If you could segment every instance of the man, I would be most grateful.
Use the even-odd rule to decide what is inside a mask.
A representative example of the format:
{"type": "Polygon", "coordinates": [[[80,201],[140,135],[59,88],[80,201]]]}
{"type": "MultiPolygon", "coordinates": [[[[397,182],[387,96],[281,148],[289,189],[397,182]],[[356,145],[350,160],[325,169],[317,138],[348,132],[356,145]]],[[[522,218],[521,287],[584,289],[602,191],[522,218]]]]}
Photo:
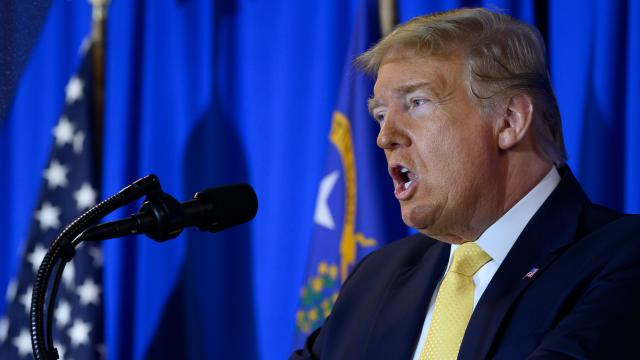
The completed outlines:
{"type": "Polygon", "coordinates": [[[405,223],[421,232],[391,244],[362,260],[345,283],[329,318],[291,358],[356,359],[422,359],[625,358],[637,356],[635,344],[640,336],[640,252],[640,220],[591,203],[565,164],[566,159],[559,112],[547,72],[543,40],[535,29],[510,17],[481,9],[466,9],[415,18],[394,31],[357,59],[360,65],[377,76],[369,111],[381,127],[376,143],[384,149],[405,223]]]}

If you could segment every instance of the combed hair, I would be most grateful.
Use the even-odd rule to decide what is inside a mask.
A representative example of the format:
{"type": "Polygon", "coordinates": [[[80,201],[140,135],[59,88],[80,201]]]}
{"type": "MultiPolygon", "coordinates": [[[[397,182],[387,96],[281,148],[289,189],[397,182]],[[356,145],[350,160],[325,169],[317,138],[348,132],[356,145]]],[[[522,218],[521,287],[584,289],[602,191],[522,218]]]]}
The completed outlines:
{"type": "Polygon", "coordinates": [[[537,149],[541,156],[559,166],[566,162],[567,157],[562,132],[561,118],[547,69],[545,45],[541,35],[534,27],[514,19],[507,15],[490,11],[482,8],[473,8],[450,11],[417,17],[399,26],[375,45],[356,59],[356,65],[374,77],[385,58],[393,49],[408,48],[426,56],[445,56],[457,53],[462,53],[467,63],[469,92],[479,103],[484,110],[492,109],[497,101],[517,92],[522,92],[531,96],[534,105],[533,122],[534,137],[537,149]]]}

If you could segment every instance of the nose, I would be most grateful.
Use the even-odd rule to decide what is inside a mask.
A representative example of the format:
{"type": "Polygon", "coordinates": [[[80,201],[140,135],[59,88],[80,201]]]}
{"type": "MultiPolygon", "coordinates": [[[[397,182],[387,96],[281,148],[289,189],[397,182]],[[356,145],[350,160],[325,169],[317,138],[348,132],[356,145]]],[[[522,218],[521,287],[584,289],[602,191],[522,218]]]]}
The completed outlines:
{"type": "Polygon", "coordinates": [[[403,125],[402,120],[398,117],[394,116],[389,112],[386,116],[385,120],[382,122],[376,141],[378,147],[387,150],[394,149],[400,147],[408,147],[411,143],[408,130],[403,125]]]}

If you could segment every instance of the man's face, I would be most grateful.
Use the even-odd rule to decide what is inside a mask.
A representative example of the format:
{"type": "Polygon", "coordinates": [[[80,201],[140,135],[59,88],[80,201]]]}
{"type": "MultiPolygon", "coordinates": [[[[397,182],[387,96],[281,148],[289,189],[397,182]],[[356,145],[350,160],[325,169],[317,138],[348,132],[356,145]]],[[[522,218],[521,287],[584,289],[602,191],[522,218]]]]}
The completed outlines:
{"type": "Polygon", "coordinates": [[[404,54],[396,52],[388,55],[380,67],[374,89],[374,97],[370,102],[370,111],[381,127],[376,143],[384,150],[395,188],[395,196],[400,202],[404,223],[426,234],[448,242],[463,242],[466,234],[477,232],[476,226],[483,226],[492,212],[491,206],[496,203],[496,174],[500,172],[498,168],[499,155],[493,120],[485,118],[469,96],[464,62],[459,58],[428,57],[409,52],[404,54]]]}

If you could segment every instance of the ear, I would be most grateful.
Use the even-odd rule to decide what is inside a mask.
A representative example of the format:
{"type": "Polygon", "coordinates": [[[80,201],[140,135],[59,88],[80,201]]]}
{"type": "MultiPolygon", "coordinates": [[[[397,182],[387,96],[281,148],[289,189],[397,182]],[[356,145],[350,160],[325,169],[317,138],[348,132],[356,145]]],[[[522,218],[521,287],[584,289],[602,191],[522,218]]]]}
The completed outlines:
{"type": "Polygon", "coordinates": [[[523,140],[528,132],[532,122],[533,112],[533,105],[532,98],[528,95],[522,93],[518,93],[510,97],[506,108],[499,122],[498,131],[498,145],[501,150],[507,150],[515,146],[523,140]]]}

